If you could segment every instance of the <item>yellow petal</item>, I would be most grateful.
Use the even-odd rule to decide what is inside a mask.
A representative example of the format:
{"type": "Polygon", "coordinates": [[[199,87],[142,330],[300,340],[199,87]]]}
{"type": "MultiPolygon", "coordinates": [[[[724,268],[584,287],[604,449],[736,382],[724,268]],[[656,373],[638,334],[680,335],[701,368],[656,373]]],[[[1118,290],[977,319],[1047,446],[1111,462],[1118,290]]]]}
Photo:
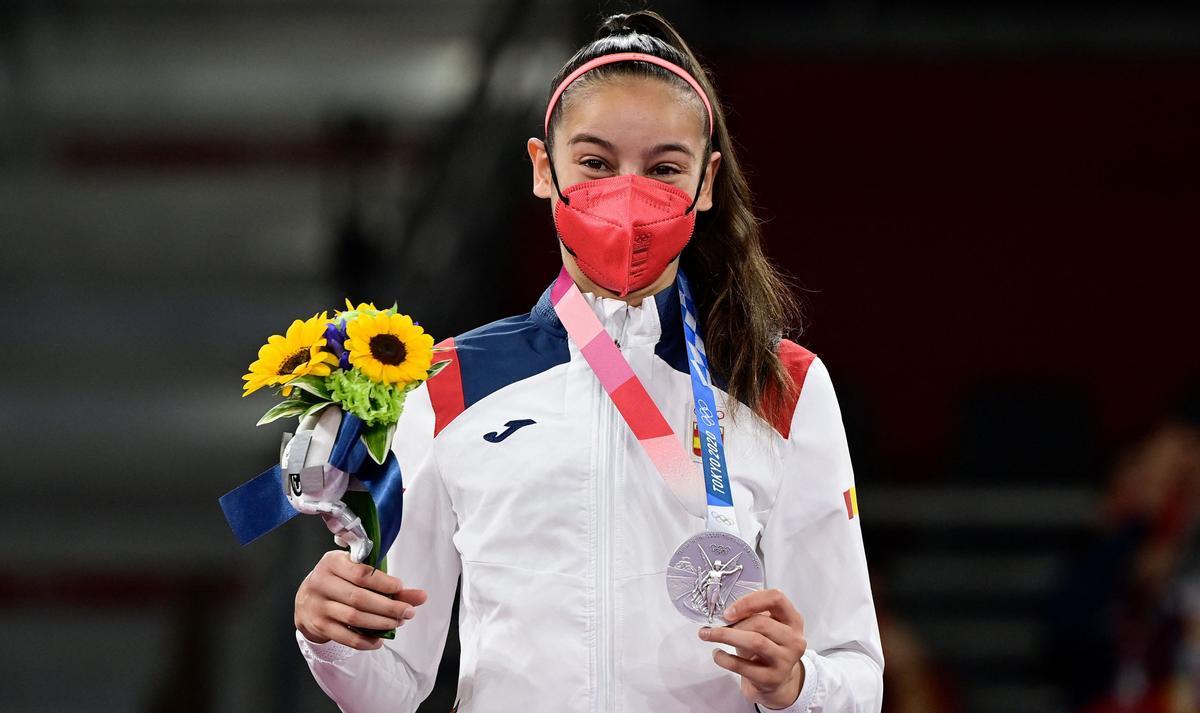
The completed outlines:
{"type": "Polygon", "coordinates": [[[407,315],[399,314],[390,315],[389,326],[391,333],[396,334],[400,334],[413,328],[412,318],[407,315]]]}
{"type": "Polygon", "coordinates": [[[285,333],[284,338],[290,343],[297,341],[303,329],[304,323],[303,321],[297,319],[292,322],[285,333]]]}
{"type": "Polygon", "coordinates": [[[416,381],[425,377],[427,371],[427,367],[423,369],[416,365],[406,365],[403,369],[403,376],[406,381],[416,381]]]}

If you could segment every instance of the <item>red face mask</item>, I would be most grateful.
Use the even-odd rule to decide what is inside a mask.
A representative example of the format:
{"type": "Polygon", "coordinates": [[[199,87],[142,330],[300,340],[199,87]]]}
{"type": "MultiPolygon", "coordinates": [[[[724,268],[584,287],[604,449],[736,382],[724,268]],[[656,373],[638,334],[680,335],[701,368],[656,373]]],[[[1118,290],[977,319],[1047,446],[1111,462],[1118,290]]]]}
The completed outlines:
{"type": "Polygon", "coordinates": [[[657,180],[633,174],[620,175],[579,183],[559,192],[560,200],[554,209],[554,220],[560,239],[575,259],[582,272],[597,285],[622,296],[651,285],[681,252],[689,241],[696,222],[695,205],[703,184],[704,170],[694,199],[678,188],[657,180]]]}

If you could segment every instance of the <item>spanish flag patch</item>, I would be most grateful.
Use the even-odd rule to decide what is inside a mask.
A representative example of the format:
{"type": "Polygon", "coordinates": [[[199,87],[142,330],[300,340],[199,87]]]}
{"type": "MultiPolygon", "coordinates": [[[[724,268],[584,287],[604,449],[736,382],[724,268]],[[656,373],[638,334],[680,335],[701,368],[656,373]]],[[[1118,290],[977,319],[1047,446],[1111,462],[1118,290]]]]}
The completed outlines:
{"type": "Polygon", "coordinates": [[[843,493],[848,519],[854,519],[858,514],[858,507],[855,487],[852,487],[843,493]]]}

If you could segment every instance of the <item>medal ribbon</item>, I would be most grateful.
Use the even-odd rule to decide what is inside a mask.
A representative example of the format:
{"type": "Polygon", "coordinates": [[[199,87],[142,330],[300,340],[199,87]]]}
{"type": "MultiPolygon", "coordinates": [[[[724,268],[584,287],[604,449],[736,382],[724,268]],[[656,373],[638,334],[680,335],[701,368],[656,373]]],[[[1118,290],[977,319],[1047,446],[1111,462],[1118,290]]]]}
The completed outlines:
{"type": "Polygon", "coordinates": [[[681,270],[677,277],[698,427],[701,432],[703,472],[707,498],[701,497],[696,468],[683,445],[564,267],[551,290],[551,299],[557,316],[595,374],[606,392],[671,491],[691,514],[705,518],[707,529],[738,534],[722,438],[717,419],[717,411],[703,344],[696,330],[696,312],[686,280],[681,270]]]}
{"type": "Polygon", "coordinates": [[[707,498],[707,528],[738,534],[730,480],[715,396],[711,385],[709,365],[702,340],[697,331],[697,312],[686,277],[681,269],[677,273],[677,278],[694,400],[695,417],[701,439],[701,454],[707,498]]]}

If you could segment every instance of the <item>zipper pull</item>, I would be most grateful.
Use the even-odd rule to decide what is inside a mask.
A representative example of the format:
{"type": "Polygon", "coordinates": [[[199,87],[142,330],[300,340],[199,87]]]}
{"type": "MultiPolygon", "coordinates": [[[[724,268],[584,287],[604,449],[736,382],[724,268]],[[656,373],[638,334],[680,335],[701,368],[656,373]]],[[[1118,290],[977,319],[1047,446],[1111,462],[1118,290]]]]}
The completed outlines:
{"type": "MultiPolygon", "coordinates": [[[[621,336],[624,336],[629,327],[630,313],[631,308],[626,303],[622,309],[623,313],[619,331],[621,336]]],[[[622,348],[618,337],[614,338],[614,342],[618,349],[622,348]]]]}

